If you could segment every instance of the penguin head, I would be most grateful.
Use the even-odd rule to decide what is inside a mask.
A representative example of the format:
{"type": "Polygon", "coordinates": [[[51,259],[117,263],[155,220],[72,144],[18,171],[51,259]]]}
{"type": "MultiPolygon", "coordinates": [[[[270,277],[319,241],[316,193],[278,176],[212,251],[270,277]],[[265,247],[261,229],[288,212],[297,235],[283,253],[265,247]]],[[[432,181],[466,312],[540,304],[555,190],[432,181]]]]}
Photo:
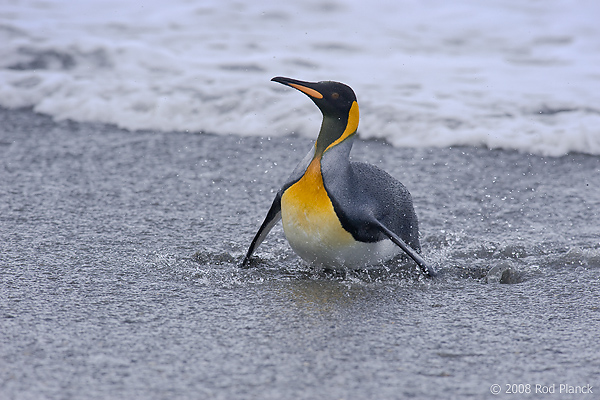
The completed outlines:
{"type": "Polygon", "coordinates": [[[317,149],[323,151],[344,140],[351,135],[356,132],[358,126],[359,112],[355,94],[353,90],[348,86],[342,83],[332,81],[312,82],[303,81],[282,77],[274,77],[273,81],[292,87],[306,94],[317,106],[321,111],[324,117],[323,122],[317,143],[317,149]]]}

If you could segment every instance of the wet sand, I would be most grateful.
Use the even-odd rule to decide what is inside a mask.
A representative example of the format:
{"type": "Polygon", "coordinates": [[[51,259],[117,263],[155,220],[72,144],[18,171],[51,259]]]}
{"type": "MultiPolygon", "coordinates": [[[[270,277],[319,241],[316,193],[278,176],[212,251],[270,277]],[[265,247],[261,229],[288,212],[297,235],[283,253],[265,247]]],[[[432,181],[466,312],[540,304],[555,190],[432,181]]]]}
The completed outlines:
{"type": "MultiPolygon", "coordinates": [[[[219,399],[400,398],[490,398],[492,385],[500,384],[501,394],[493,398],[515,398],[506,384],[531,384],[527,398],[554,398],[549,394],[535,393],[535,385],[593,385],[600,388],[600,347],[595,337],[600,321],[600,242],[598,235],[600,200],[600,157],[575,154],[557,158],[481,148],[405,149],[374,141],[356,141],[353,159],[375,163],[403,182],[411,191],[420,220],[424,256],[441,274],[434,280],[421,279],[408,262],[396,274],[383,270],[330,274],[317,271],[300,261],[288,246],[279,226],[258,250],[253,269],[241,270],[238,265],[280,184],[312,145],[306,138],[245,138],[185,132],[125,131],[109,125],[58,122],[28,110],[0,110],[0,399],[211,398],[219,399]]],[[[597,395],[556,393],[562,398],[590,399],[597,395]]]]}

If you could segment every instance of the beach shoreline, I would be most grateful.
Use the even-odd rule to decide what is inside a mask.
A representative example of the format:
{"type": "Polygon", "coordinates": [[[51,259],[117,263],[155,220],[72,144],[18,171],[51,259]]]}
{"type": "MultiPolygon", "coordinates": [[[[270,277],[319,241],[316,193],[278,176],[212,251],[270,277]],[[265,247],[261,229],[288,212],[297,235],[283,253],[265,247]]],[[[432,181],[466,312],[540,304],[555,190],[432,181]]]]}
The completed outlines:
{"type": "Polygon", "coordinates": [[[396,148],[380,141],[356,141],[352,159],[375,163],[403,182],[411,190],[420,222],[424,256],[441,274],[436,280],[424,280],[409,274],[326,275],[314,271],[293,254],[278,226],[259,249],[254,267],[244,271],[238,266],[279,185],[312,145],[310,139],[294,136],[279,138],[242,137],[179,132],[127,131],[108,125],[53,120],[30,109],[0,110],[0,216],[1,304],[0,319],[0,395],[15,399],[104,398],[289,398],[342,397],[350,399],[407,396],[422,398],[483,398],[493,385],[510,383],[597,385],[600,349],[594,335],[599,320],[600,244],[597,235],[600,157],[579,154],[545,157],[510,151],[475,148],[396,148]]]}

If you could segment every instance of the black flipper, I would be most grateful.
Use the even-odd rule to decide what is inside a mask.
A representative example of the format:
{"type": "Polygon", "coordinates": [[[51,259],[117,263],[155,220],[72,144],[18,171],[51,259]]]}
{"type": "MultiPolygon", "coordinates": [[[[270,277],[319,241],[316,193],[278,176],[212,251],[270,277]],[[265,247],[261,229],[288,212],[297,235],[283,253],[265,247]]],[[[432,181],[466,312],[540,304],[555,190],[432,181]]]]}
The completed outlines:
{"type": "Polygon", "coordinates": [[[437,275],[435,271],[427,265],[424,259],[412,248],[405,243],[400,237],[380,223],[379,222],[378,226],[382,233],[384,233],[388,238],[402,249],[408,256],[412,258],[421,269],[424,274],[430,277],[433,277],[437,275]]]}
{"type": "Polygon", "coordinates": [[[255,250],[263,241],[267,235],[273,227],[281,218],[281,195],[282,194],[278,193],[275,198],[263,222],[251,243],[247,253],[242,263],[241,267],[245,268],[249,262],[252,255],[255,250]]]}

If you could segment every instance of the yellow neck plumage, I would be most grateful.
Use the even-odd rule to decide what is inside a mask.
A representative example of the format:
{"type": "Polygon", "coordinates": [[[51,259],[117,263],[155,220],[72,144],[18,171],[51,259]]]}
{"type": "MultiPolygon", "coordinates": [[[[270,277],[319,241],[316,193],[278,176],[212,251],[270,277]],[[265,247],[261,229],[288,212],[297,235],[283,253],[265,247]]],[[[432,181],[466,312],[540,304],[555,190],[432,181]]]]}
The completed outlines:
{"type": "Polygon", "coordinates": [[[356,132],[359,120],[359,111],[357,103],[354,101],[349,112],[347,124],[342,134],[322,151],[316,151],[313,159],[300,179],[282,194],[282,217],[285,233],[290,243],[307,243],[313,241],[322,241],[332,246],[337,246],[349,243],[353,240],[351,234],[344,230],[334,210],[333,205],[324,186],[321,170],[321,159],[324,152],[344,141],[356,132]]]}
{"type": "Polygon", "coordinates": [[[350,109],[348,117],[348,121],[345,129],[341,136],[327,147],[325,150],[326,151],[331,148],[345,140],[357,131],[358,126],[359,122],[359,109],[358,105],[356,101],[354,101],[350,109]]]}

